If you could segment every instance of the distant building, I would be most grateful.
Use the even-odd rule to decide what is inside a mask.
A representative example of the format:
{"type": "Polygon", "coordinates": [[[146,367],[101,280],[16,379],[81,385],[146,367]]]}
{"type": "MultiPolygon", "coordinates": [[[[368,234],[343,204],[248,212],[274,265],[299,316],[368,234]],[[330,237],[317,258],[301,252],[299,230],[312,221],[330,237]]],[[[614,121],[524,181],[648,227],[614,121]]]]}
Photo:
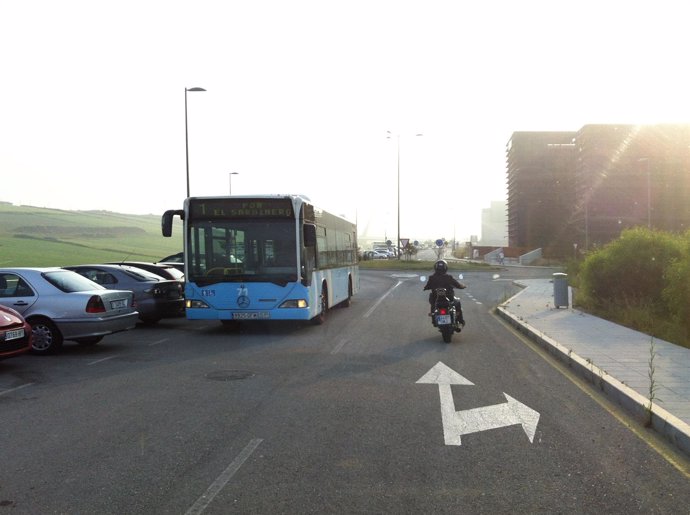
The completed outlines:
{"type": "Polygon", "coordinates": [[[509,246],[531,249],[542,248],[545,256],[554,255],[564,255],[566,248],[572,251],[571,218],[575,203],[574,175],[576,155],[574,140],[576,132],[515,132],[507,145],[508,219],[508,234],[509,246]]]}
{"type": "Polygon", "coordinates": [[[647,126],[631,125],[586,125],[578,133],[576,139],[578,158],[575,172],[577,201],[574,212],[579,244],[584,248],[602,245],[618,237],[623,229],[638,226],[644,226],[672,232],[682,232],[690,228],[690,125],[664,125],[647,126]]]}
{"type": "Polygon", "coordinates": [[[543,249],[545,256],[571,256],[574,247],[583,250],[602,245],[618,237],[623,229],[641,225],[668,231],[681,232],[690,228],[690,125],[665,125],[644,126],[634,125],[586,125],[576,132],[515,132],[507,145],[508,217],[508,239],[511,246],[543,249]]]}
{"type": "Polygon", "coordinates": [[[489,208],[482,209],[481,222],[481,244],[485,246],[508,246],[507,215],[507,203],[504,201],[492,201],[489,208]]]}

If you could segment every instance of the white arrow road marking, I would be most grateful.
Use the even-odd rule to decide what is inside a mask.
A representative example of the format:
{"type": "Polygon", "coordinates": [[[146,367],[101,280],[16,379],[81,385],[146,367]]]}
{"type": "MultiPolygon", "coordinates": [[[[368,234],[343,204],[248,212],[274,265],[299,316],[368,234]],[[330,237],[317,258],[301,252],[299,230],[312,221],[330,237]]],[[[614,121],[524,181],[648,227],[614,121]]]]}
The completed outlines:
{"type": "Polygon", "coordinates": [[[522,426],[530,442],[533,442],[540,414],[505,393],[506,403],[456,412],[451,389],[451,384],[472,385],[474,384],[441,362],[439,362],[416,382],[420,384],[438,384],[444,433],[444,440],[446,445],[461,445],[461,435],[469,434],[518,424],[522,426]]]}

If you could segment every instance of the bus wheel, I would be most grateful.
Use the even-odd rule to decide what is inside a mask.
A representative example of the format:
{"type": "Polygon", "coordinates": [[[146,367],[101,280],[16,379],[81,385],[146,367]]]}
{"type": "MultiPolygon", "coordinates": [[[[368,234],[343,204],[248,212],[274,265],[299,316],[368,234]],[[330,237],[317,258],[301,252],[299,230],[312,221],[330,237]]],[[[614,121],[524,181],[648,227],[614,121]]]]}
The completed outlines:
{"type": "Polygon", "coordinates": [[[348,295],[347,297],[341,304],[342,307],[350,307],[352,302],[352,280],[353,279],[349,278],[348,283],[348,295]]]}
{"type": "Polygon", "coordinates": [[[328,309],[328,292],[326,282],[322,286],[320,297],[320,313],[318,314],[311,320],[314,325],[320,325],[324,323],[326,318],[326,313],[328,309]]]}

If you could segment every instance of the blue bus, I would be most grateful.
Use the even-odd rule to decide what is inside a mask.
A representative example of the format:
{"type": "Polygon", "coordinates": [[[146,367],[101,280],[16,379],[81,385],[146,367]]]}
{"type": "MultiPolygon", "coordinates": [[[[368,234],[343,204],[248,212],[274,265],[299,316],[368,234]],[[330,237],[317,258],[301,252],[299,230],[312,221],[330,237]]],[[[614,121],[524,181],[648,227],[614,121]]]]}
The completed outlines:
{"type": "Polygon", "coordinates": [[[247,320],[310,320],[317,325],[323,323],[328,309],[338,304],[349,306],[352,297],[359,289],[356,224],[318,208],[305,197],[297,195],[190,197],[185,200],[183,210],[168,210],[162,217],[162,236],[171,237],[174,216],[180,216],[184,225],[184,254],[186,313],[187,319],[218,320],[224,325],[247,320]]]}

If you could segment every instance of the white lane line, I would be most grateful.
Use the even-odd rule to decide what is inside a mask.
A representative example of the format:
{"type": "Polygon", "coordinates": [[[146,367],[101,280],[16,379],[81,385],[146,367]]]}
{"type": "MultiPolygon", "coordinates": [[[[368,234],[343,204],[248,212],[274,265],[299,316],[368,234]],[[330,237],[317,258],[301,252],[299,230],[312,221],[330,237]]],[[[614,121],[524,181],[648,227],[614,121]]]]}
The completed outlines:
{"type": "Polygon", "coordinates": [[[149,344],[149,346],[154,346],[165,342],[169,340],[169,338],[166,338],[159,340],[149,344]]]}
{"type": "Polygon", "coordinates": [[[349,339],[347,338],[343,338],[336,346],[331,352],[330,354],[335,354],[339,352],[349,341],[349,339]]]}
{"type": "Polygon", "coordinates": [[[96,364],[101,363],[108,360],[116,358],[114,357],[116,356],[112,356],[104,358],[94,361],[87,364],[89,366],[96,364]]]}
{"type": "Polygon", "coordinates": [[[192,515],[201,514],[209,505],[217,495],[225,486],[242,465],[261,443],[264,439],[252,439],[236,458],[210,486],[206,491],[192,506],[184,515],[192,515]]]}
{"type": "Polygon", "coordinates": [[[0,392],[0,396],[8,394],[27,387],[34,385],[36,383],[28,383],[11,389],[5,390],[0,392]]]}
{"type": "Polygon", "coordinates": [[[382,295],[372,307],[364,314],[364,318],[368,318],[384,299],[396,288],[404,281],[398,281],[394,286],[389,289],[386,293],[382,295]]]}

